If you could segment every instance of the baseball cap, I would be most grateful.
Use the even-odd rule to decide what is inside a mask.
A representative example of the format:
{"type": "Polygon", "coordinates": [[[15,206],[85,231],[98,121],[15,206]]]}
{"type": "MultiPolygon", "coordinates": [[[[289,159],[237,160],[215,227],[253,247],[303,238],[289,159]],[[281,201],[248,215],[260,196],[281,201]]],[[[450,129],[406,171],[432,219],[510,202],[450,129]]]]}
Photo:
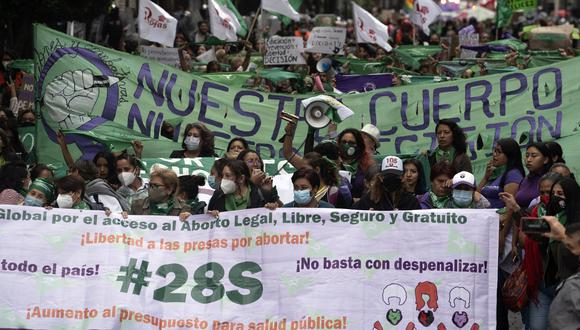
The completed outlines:
{"type": "Polygon", "coordinates": [[[380,140],[379,142],[380,135],[380,131],[375,125],[371,124],[366,124],[361,130],[361,131],[369,136],[373,139],[375,143],[377,148],[381,147],[380,146],[380,140]]]}
{"type": "Polygon", "coordinates": [[[399,157],[393,156],[388,156],[383,159],[381,168],[381,172],[385,174],[389,174],[389,173],[401,175],[404,172],[403,167],[403,162],[399,157]]]}
{"type": "Polygon", "coordinates": [[[463,171],[458,173],[453,177],[452,182],[452,188],[455,188],[460,185],[464,184],[469,186],[473,188],[475,188],[475,179],[474,175],[466,171],[463,171]]]}

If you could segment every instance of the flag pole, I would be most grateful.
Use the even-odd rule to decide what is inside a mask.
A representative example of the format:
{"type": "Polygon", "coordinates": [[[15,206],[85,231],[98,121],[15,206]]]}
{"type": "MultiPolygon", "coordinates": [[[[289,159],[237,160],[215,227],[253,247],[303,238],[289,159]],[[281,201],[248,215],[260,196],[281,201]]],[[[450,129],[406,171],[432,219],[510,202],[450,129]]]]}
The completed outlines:
{"type": "Polygon", "coordinates": [[[246,43],[248,42],[250,38],[256,23],[258,17],[261,13],[262,11],[262,7],[260,6],[254,17],[251,25],[249,30],[245,41],[246,43]]]}

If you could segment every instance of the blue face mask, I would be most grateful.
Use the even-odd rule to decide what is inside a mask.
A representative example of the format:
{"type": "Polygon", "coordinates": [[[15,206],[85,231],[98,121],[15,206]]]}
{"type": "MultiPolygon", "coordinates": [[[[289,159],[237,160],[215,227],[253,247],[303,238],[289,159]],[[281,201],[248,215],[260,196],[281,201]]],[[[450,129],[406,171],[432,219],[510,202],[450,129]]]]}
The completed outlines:
{"type": "Polygon", "coordinates": [[[28,195],[25,198],[24,205],[29,206],[43,207],[43,201],[35,197],[28,195]]]}
{"type": "Polygon", "coordinates": [[[208,184],[213,190],[217,189],[217,185],[215,176],[211,175],[207,177],[208,184]]]}
{"type": "Polygon", "coordinates": [[[299,205],[304,205],[309,204],[312,198],[310,190],[295,190],[294,193],[294,201],[299,205]]]}
{"type": "Polygon", "coordinates": [[[456,205],[460,206],[461,207],[466,207],[470,205],[471,205],[473,198],[473,191],[465,190],[453,190],[453,199],[456,205]]]}

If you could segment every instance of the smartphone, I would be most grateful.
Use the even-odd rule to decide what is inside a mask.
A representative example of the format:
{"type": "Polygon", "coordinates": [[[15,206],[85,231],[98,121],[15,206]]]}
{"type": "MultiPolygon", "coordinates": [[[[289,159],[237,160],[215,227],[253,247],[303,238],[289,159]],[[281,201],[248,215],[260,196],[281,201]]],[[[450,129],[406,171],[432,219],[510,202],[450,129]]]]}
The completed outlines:
{"type": "Polygon", "coordinates": [[[529,217],[522,217],[522,231],[525,233],[545,233],[550,232],[550,228],[549,223],[548,223],[544,220],[541,218],[529,217]]]}

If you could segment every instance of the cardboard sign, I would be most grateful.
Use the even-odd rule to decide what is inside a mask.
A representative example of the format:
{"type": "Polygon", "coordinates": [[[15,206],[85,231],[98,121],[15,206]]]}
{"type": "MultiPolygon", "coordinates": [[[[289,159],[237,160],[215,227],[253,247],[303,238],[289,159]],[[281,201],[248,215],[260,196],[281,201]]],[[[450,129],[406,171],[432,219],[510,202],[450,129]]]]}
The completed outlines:
{"type": "Polygon", "coordinates": [[[276,65],[299,64],[306,64],[306,61],[303,55],[304,49],[303,39],[300,37],[280,37],[274,36],[266,41],[267,52],[264,58],[264,65],[276,65]]]}
{"type": "MultiPolygon", "coordinates": [[[[469,34],[459,35],[459,44],[462,46],[475,46],[479,45],[479,34],[475,33],[473,33],[469,34]]],[[[475,51],[465,49],[461,49],[461,53],[460,57],[463,59],[470,58],[476,58],[477,56],[477,52],[475,51]]]]}
{"type": "Polygon", "coordinates": [[[140,55],[145,58],[155,60],[167,65],[178,68],[180,67],[178,48],[163,48],[147,46],[141,46],[140,55]]]}
{"type": "Polygon", "coordinates": [[[311,34],[307,42],[306,52],[339,55],[344,55],[343,47],[345,43],[346,35],[346,28],[334,27],[315,27],[311,32],[311,34]]]}

